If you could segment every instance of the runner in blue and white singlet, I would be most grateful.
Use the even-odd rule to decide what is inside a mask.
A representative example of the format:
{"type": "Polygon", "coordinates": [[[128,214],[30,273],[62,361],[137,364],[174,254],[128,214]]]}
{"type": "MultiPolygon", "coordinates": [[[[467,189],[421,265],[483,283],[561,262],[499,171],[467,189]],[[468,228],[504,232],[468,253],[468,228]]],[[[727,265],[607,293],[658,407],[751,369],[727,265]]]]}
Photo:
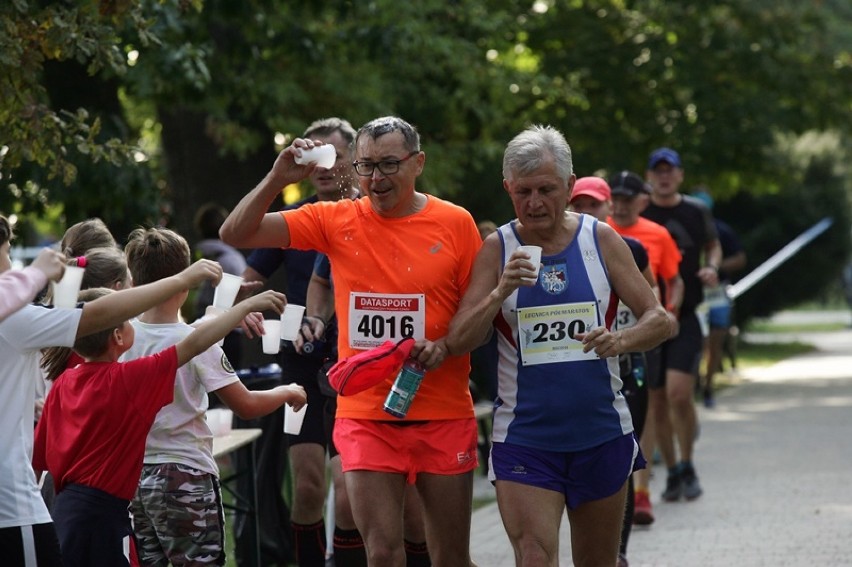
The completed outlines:
{"type": "MultiPolygon", "coordinates": [[[[583,215],[576,236],[560,254],[542,257],[542,268],[534,287],[520,287],[505,300],[495,322],[498,335],[498,398],[495,404],[493,440],[552,451],[581,451],[633,432],[631,417],[621,390],[617,357],[600,358],[593,352],[583,353],[583,344],[572,335],[603,325],[610,329],[619,302],[611,290],[609,279],[599,251],[595,230],[598,221],[591,216],[583,215]]],[[[512,221],[499,229],[504,265],[521,243],[512,221]]]]}
{"type": "Polygon", "coordinates": [[[617,363],[619,354],[650,349],[672,334],[671,323],[633,259],[626,243],[612,228],[593,217],[566,211],[576,182],[570,147],[561,132],[549,126],[533,125],[508,142],[503,159],[503,187],[512,202],[516,219],[485,238],[475,261],[469,286],[451,323],[445,343],[450,354],[463,354],[484,343],[493,330],[498,333],[498,385],[488,477],[494,482],[500,513],[518,565],[547,564],[559,555],[559,525],[566,512],[571,525],[572,557],[576,565],[616,565],[629,476],[645,464],[635,439],[617,363]],[[613,329],[619,298],[638,317],[635,326],[613,329]]]}

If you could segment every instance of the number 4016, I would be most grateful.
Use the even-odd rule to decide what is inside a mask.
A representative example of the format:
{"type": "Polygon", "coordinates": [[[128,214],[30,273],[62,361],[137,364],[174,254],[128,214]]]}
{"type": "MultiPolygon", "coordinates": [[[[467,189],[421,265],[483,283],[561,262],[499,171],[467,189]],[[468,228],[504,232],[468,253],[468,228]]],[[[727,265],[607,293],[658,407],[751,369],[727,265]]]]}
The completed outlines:
{"type": "Polygon", "coordinates": [[[364,337],[372,337],[376,338],[387,337],[396,337],[403,338],[413,336],[414,330],[413,321],[415,320],[410,316],[403,316],[398,319],[392,316],[386,317],[379,315],[363,315],[360,320],[357,327],[358,332],[364,337]],[[399,324],[399,334],[397,334],[397,324],[399,324]]]}

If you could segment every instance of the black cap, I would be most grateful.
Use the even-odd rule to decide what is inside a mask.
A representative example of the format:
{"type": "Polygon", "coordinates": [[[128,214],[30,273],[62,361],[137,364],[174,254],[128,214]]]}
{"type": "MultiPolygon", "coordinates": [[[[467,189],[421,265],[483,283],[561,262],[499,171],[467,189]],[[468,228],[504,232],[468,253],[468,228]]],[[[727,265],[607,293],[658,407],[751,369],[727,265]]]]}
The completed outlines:
{"type": "Polygon", "coordinates": [[[613,197],[619,195],[633,197],[645,193],[650,193],[649,187],[640,176],[630,171],[625,170],[615,174],[609,178],[609,183],[613,197]]]}

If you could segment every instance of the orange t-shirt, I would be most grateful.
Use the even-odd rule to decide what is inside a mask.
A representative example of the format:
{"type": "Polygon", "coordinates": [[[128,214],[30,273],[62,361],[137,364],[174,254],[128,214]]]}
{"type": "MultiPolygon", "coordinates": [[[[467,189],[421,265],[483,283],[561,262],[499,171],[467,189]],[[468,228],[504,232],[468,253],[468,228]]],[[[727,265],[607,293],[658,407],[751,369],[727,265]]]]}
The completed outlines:
{"type": "Polygon", "coordinates": [[[618,226],[610,216],[606,222],[621,235],[632,237],[640,241],[648,253],[650,266],[655,277],[659,277],[667,282],[679,274],[679,266],[681,259],[681,253],[676,243],[666,228],[640,216],[636,223],[628,227],[618,226]]]}
{"type": "MultiPolygon", "coordinates": [[[[367,197],[352,201],[318,202],[281,213],[288,225],[292,248],[317,250],[328,255],[332,268],[336,314],[339,328],[339,355],[341,359],[388,339],[398,339],[413,329],[415,338],[421,336],[434,341],[446,336],[450,322],[469,283],[473,262],[482,242],[472,216],[464,209],[434,196],[428,196],[424,210],[402,218],[385,218],[374,212],[367,197]]],[[[468,355],[447,357],[438,369],[427,371],[405,420],[455,419],[473,417],[473,410],[468,384],[470,368],[468,355]]],[[[395,376],[390,376],[380,385],[355,395],[338,397],[337,417],[379,420],[397,420],[381,409],[395,376]]]]}

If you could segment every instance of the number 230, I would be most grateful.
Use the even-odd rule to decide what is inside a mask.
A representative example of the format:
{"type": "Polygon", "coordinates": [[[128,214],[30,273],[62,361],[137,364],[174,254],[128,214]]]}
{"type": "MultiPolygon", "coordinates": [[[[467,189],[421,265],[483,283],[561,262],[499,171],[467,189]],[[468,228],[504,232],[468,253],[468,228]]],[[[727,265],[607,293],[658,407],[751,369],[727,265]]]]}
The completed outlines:
{"type": "Polygon", "coordinates": [[[573,339],[577,333],[582,333],[585,329],[585,323],[581,320],[574,320],[568,323],[564,321],[556,321],[552,323],[538,323],[534,325],[533,330],[536,334],[532,342],[537,343],[552,341],[557,342],[562,341],[567,337],[573,339]]]}

